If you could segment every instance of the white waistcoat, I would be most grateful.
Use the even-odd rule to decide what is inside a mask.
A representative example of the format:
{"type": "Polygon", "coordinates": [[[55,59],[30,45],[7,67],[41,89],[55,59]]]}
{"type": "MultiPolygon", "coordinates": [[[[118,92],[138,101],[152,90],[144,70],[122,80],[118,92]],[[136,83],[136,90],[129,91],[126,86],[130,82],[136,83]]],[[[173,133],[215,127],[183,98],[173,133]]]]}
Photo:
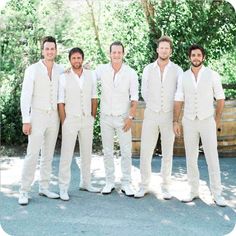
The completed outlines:
{"type": "Polygon", "coordinates": [[[45,68],[42,68],[43,65],[39,62],[32,65],[32,66],[36,67],[33,70],[35,74],[31,76],[34,77],[34,84],[31,109],[38,109],[47,111],[48,110],[57,110],[57,100],[58,86],[59,78],[61,71],[61,69],[59,65],[55,63],[54,64],[52,72],[52,76],[51,81],[45,72],[45,68]]]}
{"type": "MultiPolygon", "coordinates": [[[[102,74],[101,75],[101,113],[109,115],[113,115],[116,116],[121,115],[127,113],[130,107],[130,97],[129,99],[130,91],[130,77],[129,79],[130,70],[132,70],[133,69],[126,65],[123,65],[126,67],[120,72],[118,80],[114,85],[113,79],[113,75],[114,77],[112,70],[104,70],[102,74]]],[[[109,66],[109,64],[106,65],[109,66]]]]}
{"type": "Polygon", "coordinates": [[[162,111],[167,112],[173,111],[174,97],[177,88],[177,84],[180,67],[172,62],[171,66],[169,67],[164,79],[162,82],[160,76],[156,72],[156,68],[154,67],[154,63],[147,65],[148,69],[148,82],[147,92],[146,107],[153,111],[158,112],[162,111]]]}
{"type": "Polygon", "coordinates": [[[213,72],[211,69],[207,68],[201,73],[201,78],[198,82],[197,87],[194,83],[190,70],[187,70],[183,75],[183,79],[184,105],[184,117],[193,120],[197,117],[200,121],[214,115],[214,102],[213,79],[213,72]]]}
{"type": "Polygon", "coordinates": [[[84,69],[83,70],[83,71],[85,79],[84,81],[82,90],[81,90],[76,78],[75,77],[72,73],[66,73],[65,76],[66,80],[65,89],[65,111],[67,115],[79,116],[86,115],[91,115],[91,106],[92,90],[93,86],[92,75],[91,71],[84,69]]]}

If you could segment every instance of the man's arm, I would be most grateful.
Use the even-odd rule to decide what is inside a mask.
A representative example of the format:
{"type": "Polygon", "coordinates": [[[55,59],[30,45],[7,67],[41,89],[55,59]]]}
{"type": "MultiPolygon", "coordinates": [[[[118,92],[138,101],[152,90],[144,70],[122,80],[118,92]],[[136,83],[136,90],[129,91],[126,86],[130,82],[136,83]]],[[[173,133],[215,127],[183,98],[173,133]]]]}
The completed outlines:
{"type": "Polygon", "coordinates": [[[215,118],[217,130],[220,131],[221,129],[221,117],[223,112],[224,106],[224,99],[220,99],[216,101],[217,103],[216,105],[215,118]]]}
{"type": "Polygon", "coordinates": [[[148,78],[147,80],[148,74],[148,70],[147,68],[149,67],[145,67],[142,75],[141,89],[141,93],[142,97],[146,103],[147,99],[148,85],[148,78]]]}
{"type": "Polygon", "coordinates": [[[176,136],[180,136],[181,135],[181,131],[179,121],[179,117],[182,109],[183,103],[182,101],[175,101],[174,104],[174,111],[173,126],[174,132],[176,136]]]}
{"type": "Polygon", "coordinates": [[[138,80],[138,76],[137,74],[133,69],[130,73],[130,91],[131,103],[128,117],[125,119],[123,129],[125,132],[129,130],[131,128],[132,124],[132,120],[134,119],[136,112],[138,101],[139,96],[138,93],[139,85],[138,80]]]}
{"type": "Polygon", "coordinates": [[[61,123],[62,124],[63,124],[66,117],[65,108],[65,104],[63,103],[58,103],[58,108],[59,116],[61,123]]]}
{"type": "Polygon", "coordinates": [[[124,124],[123,130],[126,132],[127,131],[131,128],[133,119],[134,119],[136,113],[138,101],[131,101],[131,105],[129,113],[129,116],[125,119],[124,124]]]}
{"type": "Polygon", "coordinates": [[[98,104],[98,99],[96,98],[92,98],[91,101],[91,114],[95,119],[96,117],[97,110],[98,104]]]}
{"type": "Polygon", "coordinates": [[[216,100],[216,103],[215,118],[217,130],[221,131],[221,118],[224,106],[224,101],[225,97],[223,87],[222,87],[220,75],[216,72],[213,72],[213,86],[214,96],[216,100]]]}
{"type": "Polygon", "coordinates": [[[27,68],[25,72],[22,89],[21,95],[20,102],[22,117],[22,124],[23,122],[22,130],[25,135],[30,135],[32,130],[31,124],[30,121],[30,111],[32,98],[33,92],[34,80],[32,76],[34,72],[30,71],[30,68],[27,68]]]}

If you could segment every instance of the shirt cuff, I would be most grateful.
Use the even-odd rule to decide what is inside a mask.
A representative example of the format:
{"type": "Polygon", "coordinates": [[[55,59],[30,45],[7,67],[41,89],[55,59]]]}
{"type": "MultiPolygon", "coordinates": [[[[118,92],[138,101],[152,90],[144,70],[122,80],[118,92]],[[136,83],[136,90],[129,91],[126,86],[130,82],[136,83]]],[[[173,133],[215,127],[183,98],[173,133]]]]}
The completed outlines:
{"type": "Polygon", "coordinates": [[[66,102],[62,99],[61,99],[57,101],[57,104],[63,103],[64,105],[65,103],[66,102]]]}
{"type": "Polygon", "coordinates": [[[223,95],[221,95],[216,97],[215,96],[216,100],[226,99],[225,98],[225,96],[223,95]]]}
{"type": "Polygon", "coordinates": [[[131,101],[138,101],[138,96],[132,96],[131,99],[131,101]]]}
{"type": "Polygon", "coordinates": [[[176,94],[174,100],[177,101],[184,101],[184,96],[183,96],[180,94],[176,94]]]}
{"type": "Polygon", "coordinates": [[[23,118],[22,116],[22,121],[23,125],[25,123],[30,123],[31,122],[30,117],[31,116],[25,116],[23,118]]]}

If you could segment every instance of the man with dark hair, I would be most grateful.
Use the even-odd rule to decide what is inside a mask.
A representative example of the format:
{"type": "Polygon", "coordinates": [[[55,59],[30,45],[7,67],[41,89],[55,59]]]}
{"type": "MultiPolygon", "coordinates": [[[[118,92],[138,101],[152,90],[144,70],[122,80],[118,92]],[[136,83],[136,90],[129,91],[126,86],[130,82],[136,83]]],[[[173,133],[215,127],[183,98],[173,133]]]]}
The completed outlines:
{"type": "Polygon", "coordinates": [[[121,42],[113,42],[110,47],[110,57],[111,63],[100,65],[97,67],[96,72],[97,77],[101,82],[101,116],[100,120],[104,157],[104,162],[106,177],[106,184],[102,191],[103,194],[107,194],[111,193],[115,186],[115,177],[114,173],[115,171],[113,155],[114,137],[116,131],[118,137],[121,151],[121,163],[122,177],[121,181],[122,183],[121,190],[128,196],[133,196],[134,194],[131,183],[131,150],[132,146],[131,129],[132,121],[134,118],[136,110],[138,98],[138,78],[136,72],[129,66],[123,63],[124,53],[124,47],[121,42]]]}
{"type": "Polygon", "coordinates": [[[69,53],[69,59],[71,66],[71,70],[61,75],[59,83],[59,88],[58,105],[60,118],[62,125],[62,138],[61,155],[59,169],[59,178],[60,198],[63,200],[69,200],[68,190],[71,177],[71,162],[77,137],[78,135],[80,150],[80,189],[91,192],[100,192],[100,189],[96,188],[91,185],[91,175],[90,170],[92,150],[93,128],[94,120],[96,116],[97,106],[97,101],[96,78],[92,71],[83,68],[84,54],[80,48],[72,48],[69,53]]]}
{"type": "Polygon", "coordinates": [[[142,80],[142,86],[141,90],[146,106],[143,124],[142,128],[141,141],[140,167],[141,177],[141,185],[139,190],[135,195],[136,198],[140,198],[149,192],[149,185],[151,177],[151,163],[152,157],[158,138],[160,131],[161,135],[162,159],[161,167],[162,183],[162,190],[163,198],[167,200],[172,198],[170,191],[172,164],[173,154],[174,134],[172,126],[174,95],[176,91],[178,76],[182,73],[182,69],[177,65],[170,61],[173,45],[171,38],[167,36],[162,36],[157,42],[157,48],[156,50],[158,57],[156,61],[148,65],[144,68],[142,80]]]}
{"type": "Polygon", "coordinates": [[[24,161],[21,182],[20,193],[18,202],[22,205],[27,205],[29,197],[28,193],[33,182],[38,158],[41,149],[40,168],[39,194],[51,198],[59,198],[58,194],[49,191],[49,186],[51,171],[51,165],[58,133],[59,125],[59,118],[57,108],[57,97],[59,76],[64,71],[59,65],[54,62],[57,52],[57,47],[55,38],[48,36],[43,39],[42,44],[42,53],[43,59],[36,63],[31,65],[26,69],[23,84],[21,96],[21,109],[23,125],[23,133],[28,136],[28,141],[27,154],[24,161]]]}
{"type": "Polygon", "coordinates": [[[174,124],[174,131],[177,136],[180,136],[180,130],[179,117],[184,102],[184,111],[182,123],[183,124],[184,140],[187,165],[187,174],[190,187],[190,195],[181,201],[186,202],[190,202],[199,197],[199,174],[197,162],[198,156],[199,139],[201,138],[204,152],[208,167],[211,192],[215,203],[220,206],[226,206],[225,200],[221,194],[222,192],[219,161],[217,149],[217,134],[216,130],[220,127],[220,122],[224,104],[224,92],[221,84],[220,77],[218,73],[203,65],[205,57],[205,51],[200,45],[192,45],[189,49],[189,58],[191,62],[191,68],[185,72],[182,77],[179,78],[177,91],[175,96],[174,113],[173,126],[174,124]],[[214,109],[214,97],[216,100],[216,109],[214,109]]]}

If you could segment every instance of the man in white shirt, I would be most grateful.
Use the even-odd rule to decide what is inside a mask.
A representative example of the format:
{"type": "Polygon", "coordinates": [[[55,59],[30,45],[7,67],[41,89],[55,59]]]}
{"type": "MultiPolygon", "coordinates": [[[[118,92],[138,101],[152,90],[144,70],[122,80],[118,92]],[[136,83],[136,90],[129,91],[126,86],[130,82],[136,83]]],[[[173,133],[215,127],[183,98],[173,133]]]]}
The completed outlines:
{"type": "Polygon", "coordinates": [[[97,96],[96,79],[95,74],[91,71],[83,68],[84,52],[79,48],[72,48],[69,53],[69,59],[71,66],[71,70],[61,75],[59,83],[59,88],[58,105],[60,118],[62,125],[62,141],[60,162],[59,169],[59,178],[60,198],[63,200],[69,200],[68,190],[71,177],[71,163],[77,137],[79,138],[80,156],[80,189],[83,190],[93,192],[100,192],[100,190],[91,185],[91,175],[90,170],[92,150],[93,132],[93,126],[96,115],[97,107],[97,96]]]}
{"type": "Polygon", "coordinates": [[[33,182],[37,163],[40,150],[41,150],[40,167],[39,194],[51,198],[59,198],[58,194],[49,191],[49,186],[51,171],[51,163],[53,158],[54,150],[57,138],[59,126],[59,118],[57,108],[57,97],[59,76],[63,72],[63,68],[54,62],[57,52],[57,46],[56,41],[53,37],[49,36],[43,39],[42,44],[42,53],[43,59],[27,68],[25,72],[21,96],[21,108],[23,127],[23,133],[28,136],[28,141],[27,154],[24,161],[21,182],[20,193],[18,202],[22,205],[27,205],[29,198],[28,193],[33,182]]]}
{"type": "Polygon", "coordinates": [[[99,65],[96,70],[96,74],[101,83],[101,115],[100,119],[104,158],[104,162],[106,177],[106,184],[102,191],[103,194],[110,194],[115,187],[115,178],[114,173],[115,171],[113,155],[114,137],[116,131],[118,137],[121,151],[121,166],[122,176],[121,183],[122,185],[121,190],[128,196],[134,196],[134,191],[131,184],[131,152],[132,144],[131,129],[132,121],[134,118],[136,110],[138,98],[138,78],[136,72],[130,67],[123,62],[124,54],[124,47],[121,42],[115,42],[110,45],[110,58],[111,62],[107,64],[99,65]]]}
{"type": "Polygon", "coordinates": [[[182,121],[187,165],[187,174],[190,187],[190,193],[188,197],[182,200],[184,202],[190,202],[199,197],[199,172],[197,163],[198,155],[199,139],[201,138],[202,143],[205,156],[207,162],[210,182],[210,187],[214,202],[220,206],[226,206],[225,200],[221,194],[222,190],[220,172],[219,161],[217,149],[217,134],[216,130],[220,127],[220,122],[224,104],[224,92],[221,83],[219,74],[209,68],[204,66],[203,64],[205,57],[205,51],[200,45],[192,45],[189,49],[189,58],[191,62],[191,68],[185,72],[178,82],[178,88],[175,96],[174,115],[173,123],[174,131],[178,137],[181,133],[179,121],[180,113],[184,102],[184,112],[182,121]],[[216,100],[216,108],[214,111],[214,97],[216,100]]]}
{"type": "Polygon", "coordinates": [[[177,65],[170,61],[173,45],[171,38],[167,36],[162,36],[157,42],[157,50],[158,57],[156,61],[146,66],[143,72],[141,92],[146,104],[142,129],[141,140],[140,168],[141,176],[141,182],[139,191],[135,195],[136,198],[140,198],[149,192],[149,185],[151,177],[151,163],[152,157],[158,138],[160,132],[161,136],[162,158],[161,168],[162,182],[162,190],[163,198],[167,200],[171,199],[172,196],[169,190],[171,181],[172,162],[173,156],[174,133],[172,128],[174,96],[177,86],[178,76],[182,73],[182,69],[177,65]]]}

